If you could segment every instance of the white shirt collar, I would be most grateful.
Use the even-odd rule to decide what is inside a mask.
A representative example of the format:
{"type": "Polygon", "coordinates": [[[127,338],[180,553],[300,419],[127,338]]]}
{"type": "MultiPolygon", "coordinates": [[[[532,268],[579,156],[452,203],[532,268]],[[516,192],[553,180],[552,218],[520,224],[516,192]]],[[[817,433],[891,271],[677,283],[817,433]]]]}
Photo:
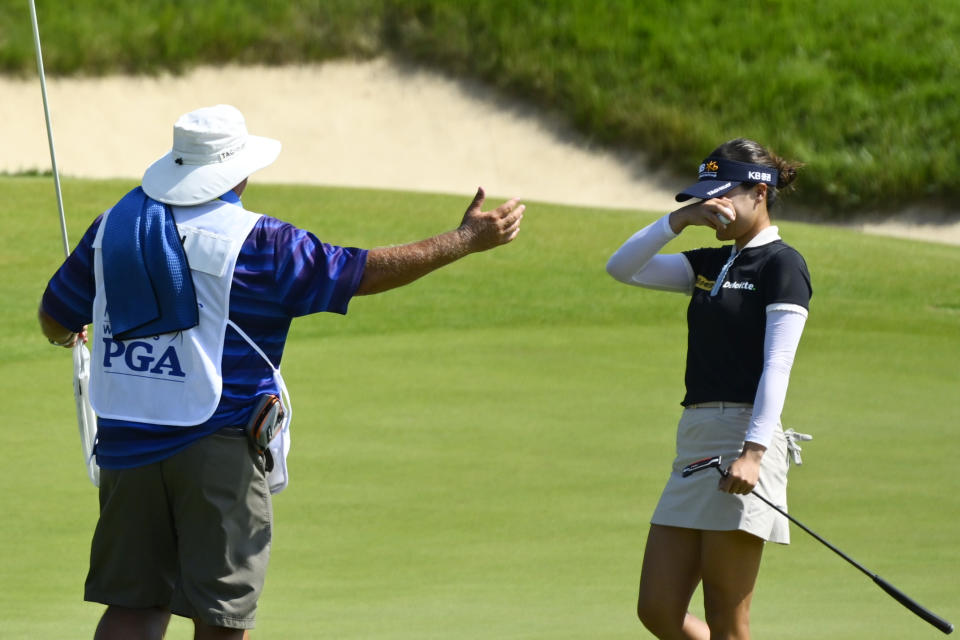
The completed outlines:
{"type": "Polygon", "coordinates": [[[762,246],[781,239],[777,226],[768,226],[761,231],[743,247],[744,249],[762,246]]]}

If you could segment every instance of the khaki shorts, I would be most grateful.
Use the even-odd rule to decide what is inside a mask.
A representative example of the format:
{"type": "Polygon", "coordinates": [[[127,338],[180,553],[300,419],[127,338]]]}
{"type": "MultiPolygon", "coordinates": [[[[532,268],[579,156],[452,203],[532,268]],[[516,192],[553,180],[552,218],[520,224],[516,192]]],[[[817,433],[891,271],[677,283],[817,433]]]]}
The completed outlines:
{"type": "MultiPolygon", "coordinates": [[[[677,431],[677,455],[669,478],[651,520],[652,524],[707,530],[742,530],[770,542],[789,544],[789,521],[755,496],[729,494],[717,490],[720,474],[708,469],[683,479],[681,470],[692,462],[717,455],[722,455],[722,466],[725,470],[740,454],[753,409],[748,407],[686,409],[683,413],[677,431]]],[[[782,429],[778,427],[770,444],[762,459],[759,482],[755,490],[787,512],[786,488],[789,463],[787,445],[782,429]]]]}
{"type": "Polygon", "coordinates": [[[129,608],[169,608],[174,614],[199,619],[208,625],[240,629],[253,629],[257,602],[263,587],[271,542],[272,508],[262,456],[257,455],[243,430],[239,429],[225,429],[204,438],[166,460],[136,468],[117,470],[101,469],[100,502],[101,512],[92,543],[90,567],[85,589],[85,600],[129,608]]]}

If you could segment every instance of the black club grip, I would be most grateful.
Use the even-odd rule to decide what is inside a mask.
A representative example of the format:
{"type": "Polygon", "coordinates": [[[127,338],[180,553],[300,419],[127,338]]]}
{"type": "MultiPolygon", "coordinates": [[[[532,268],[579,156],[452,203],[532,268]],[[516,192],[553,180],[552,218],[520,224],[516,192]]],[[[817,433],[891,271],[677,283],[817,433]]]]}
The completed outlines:
{"type": "Polygon", "coordinates": [[[918,616],[941,631],[945,634],[951,634],[954,628],[952,623],[938,616],[925,608],[878,575],[872,575],[873,581],[891,596],[918,616]]]}

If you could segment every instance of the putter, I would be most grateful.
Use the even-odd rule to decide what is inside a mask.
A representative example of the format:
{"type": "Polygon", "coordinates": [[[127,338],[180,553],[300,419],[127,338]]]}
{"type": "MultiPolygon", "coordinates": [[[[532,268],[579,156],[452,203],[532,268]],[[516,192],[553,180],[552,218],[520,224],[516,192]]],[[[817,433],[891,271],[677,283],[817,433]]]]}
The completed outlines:
{"type": "MultiPolygon", "coordinates": [[[[96,416],[89,399],[90,355],[89,350],[83,342],[79,340],[72,349],[74,370],[73,387],[81,448],[89,478],[95,487],[100,487],[100,469],[96,462],[93,451],[97,427],[96,416]]],[[[29,1],[35,48],[48,141],[57,204],[60,218],[61,238],[65,257],[69,257],[70,251],[60,182],[50,115],[35,2],[29,1]]]]}
{"type": "MultiPolygon", "coordinates": [[[[944,633],[949,635],[954,629],[953,624],[928,610],[884,579],[854,560],[839,549],[763,496],[752,490],[751,493],[813,537],[869,577],[888,594],[918,616],[944,633]]],[[[721,476],[726,477],[728,473],[721,468],[722,456],[715,456],[693,462],[682,469],[682,477],[687,477],[704,469],[715,468],[721,476]]]]}

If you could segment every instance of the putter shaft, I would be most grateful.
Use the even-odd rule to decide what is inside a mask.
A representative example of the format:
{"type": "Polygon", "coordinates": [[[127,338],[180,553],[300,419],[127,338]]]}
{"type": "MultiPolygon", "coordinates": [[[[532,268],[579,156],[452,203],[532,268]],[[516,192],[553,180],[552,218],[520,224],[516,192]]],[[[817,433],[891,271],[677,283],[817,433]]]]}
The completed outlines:
{"type": "MultiPolygon", "coordinates": [[[[828,548],[869,577],[888,594],[919,617],[946,634],[953,633],[954,625],[925,608],[883,578],[869,570],[765,497],[755,491],[751,493],[828,548]]],[[[685,467],[682,472],[682,477],[687,477],[704,469],[715,468],[722,477],[727,477],[727,472],[721,468],[722,459],[720,455],[697,461],[685,467]]]]}

